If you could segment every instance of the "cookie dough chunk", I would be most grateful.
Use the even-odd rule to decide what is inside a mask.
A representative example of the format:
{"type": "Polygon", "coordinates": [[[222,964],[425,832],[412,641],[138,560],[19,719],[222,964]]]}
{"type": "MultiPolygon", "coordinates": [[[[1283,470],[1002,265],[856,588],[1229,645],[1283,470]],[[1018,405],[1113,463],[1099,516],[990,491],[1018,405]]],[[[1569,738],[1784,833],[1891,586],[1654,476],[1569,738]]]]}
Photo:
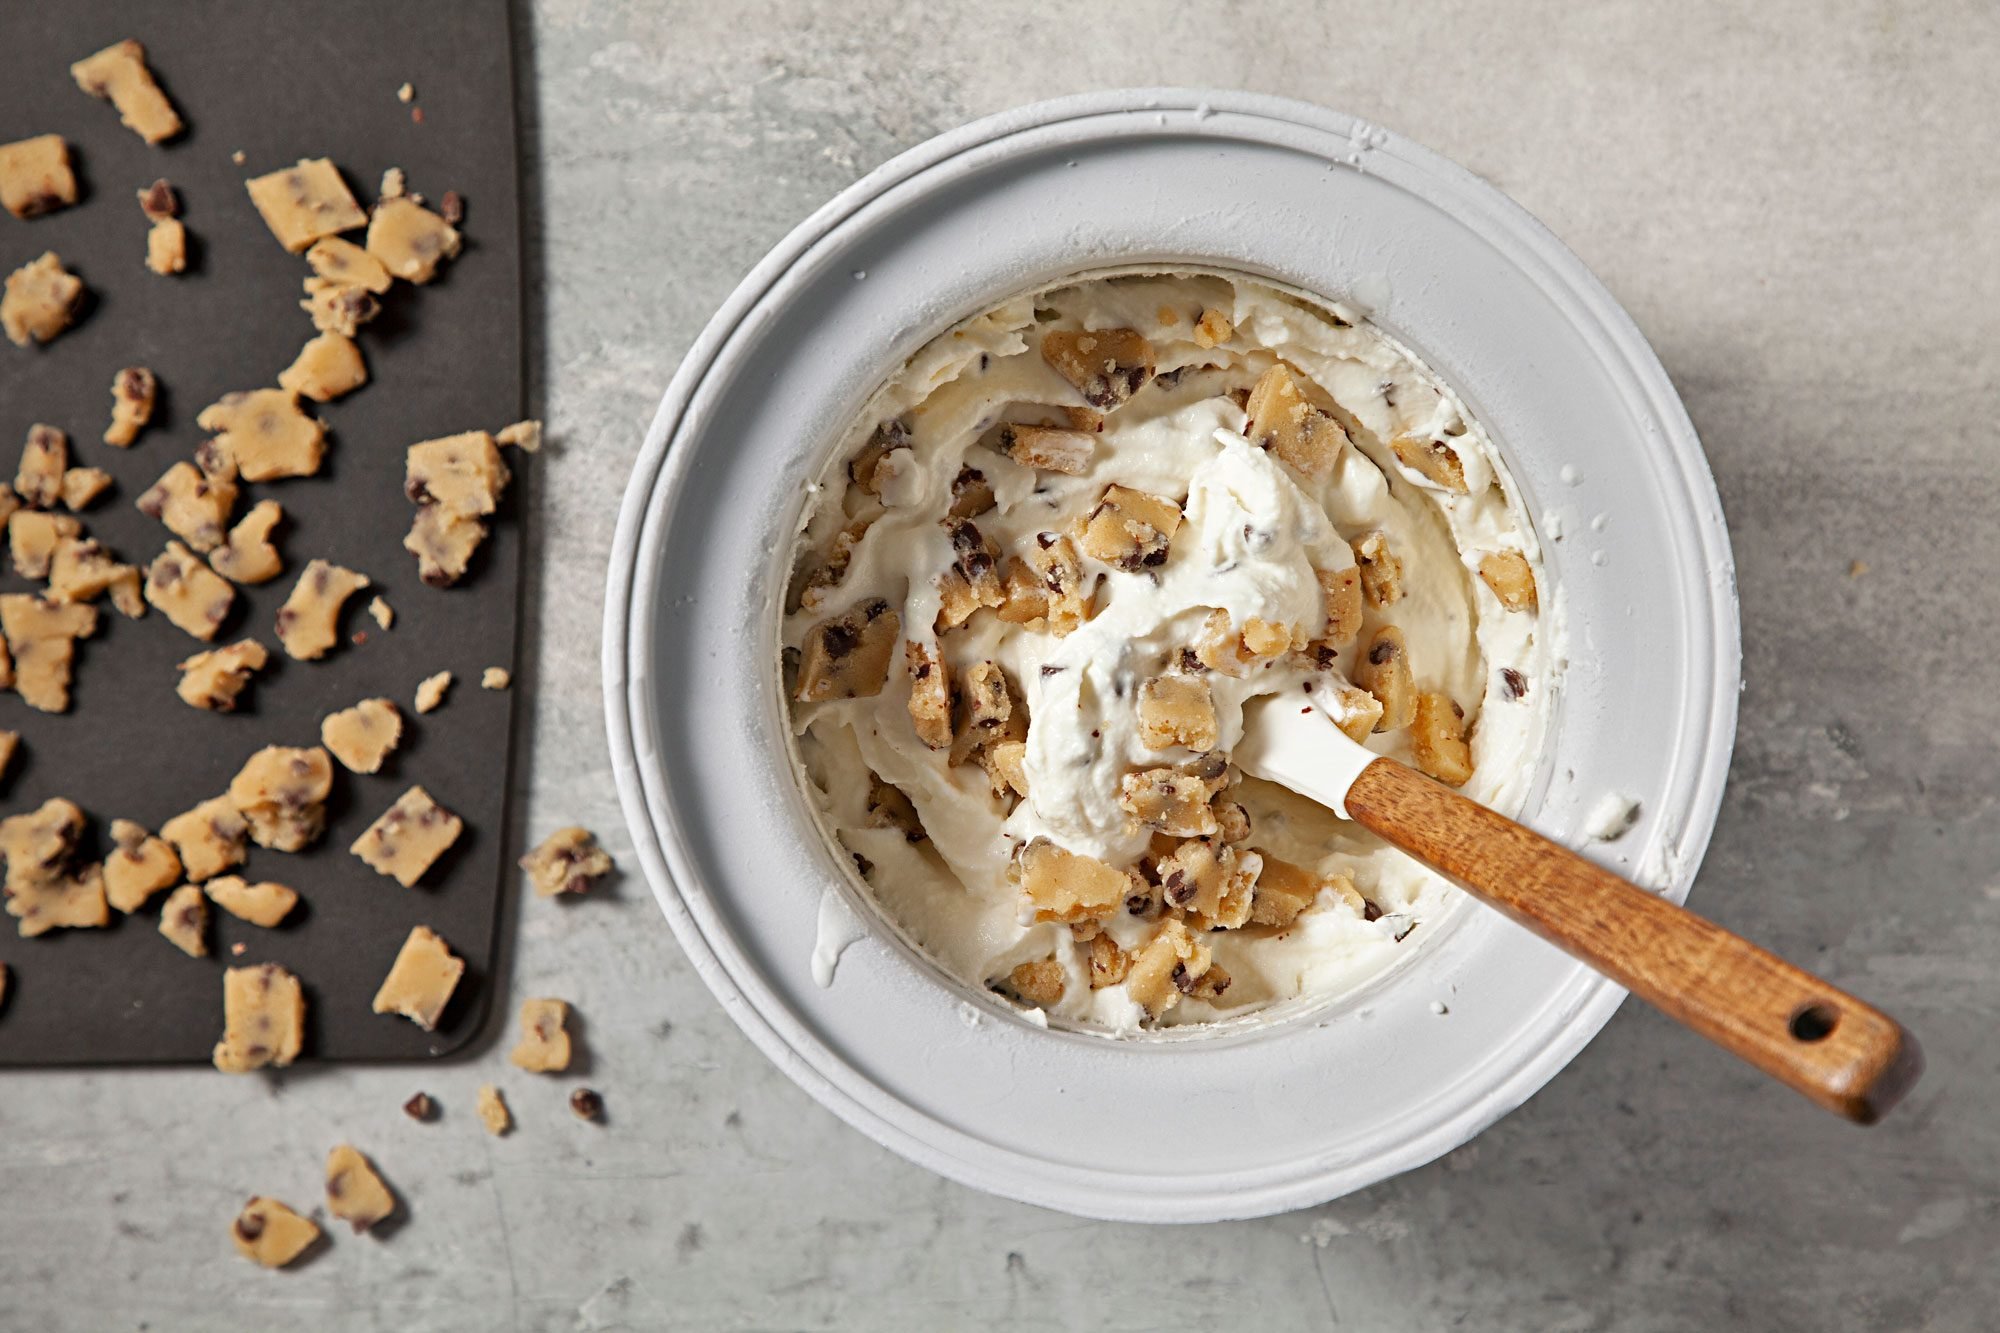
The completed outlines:
{"type": "Polygon", "coordinates": [[[379,772],[384,762],[400,741],[402,722],[397,705],[385,698],[371,698],[328,716],[321,725],[322,743],[343,766],[356,773],[369,774],[379,772]]]}
{"type": "Polygon", "coordinates": [[[395,1197],[365,1156],[351,1145],[341,1144],[332,1149],[327,1158],[325,1188],[328,1210],[336,1217],[347,1222],[356,1234],[364,1233],[393,1214],[396,1207],[395,1197]]]}
{"type": "Polygon", "coordinates": [[[317,840],[325,829],[325,802],[332,789],[333,763],[324,749],[269,746],[254,753],[231,782],[227,796],[248,824],[249,836],[260,846],[286,852],[298,852],[317,840]]]}
{"type": "Polygon", "coordinates": [[[0,329],[17,346],[27,347],[31,341],[48,344],[71,325],[83,300],[84,288],[82,281],[63,267],[60,257],[51,250],[10,273],[5,282],[4,294],[0,294],[0,329]]]}
{"type": "Polygon", "coordinates": [[[4,885],[7,911],[19,920],[19,934],[30,938],[58,928],[97,928],[109,924],[110,918],[101,867],[95,864],[76,866],[76,852],[84,827],[84,814],[74,803],[56,797],[34,811],[0,820],[0,855],[7,861],[4,885]]]}
{"type": "Polygon", "coordinates": [[[907,710],[918,738],[931,749],[947,749],[952,742],[952,692],[949,664],[942,659],[935,646],[907,639],[904,644],[906,668],[911,682],[907,710]]]}
{"type": "Polygon", "coordinates": [[[102,438],[105,443],[120,447],[129,447],[136,439],[141,429],[150,423],[157,401],[158,382],[153,372],[143,367],[129,367],[118,372],[112,384],[112,420],[102,438]]]}
{"type": "Polygon", "coordinates": [[[1432,778],[1453,787],[1460,787],[1472,777],[1474,769],[1470,748],[1465,738],[1464,710],[1445,694],[1424,691],[1417,696],[1411,726],[1412,755],[1417,767],[1432,778]]]}
{"type": "Polygon", "coordinates": [[[69,452],[66,434],[58,428],[38,422],[29,428],[14,484],[15,493],[21,503],[31,508],[51,509],[61,502],[63,477],[68,468],[69,452]]]}
{"type": "Polygon", "coordinates": [[[1355,541],[1352,548],[1365,597],[1370,605],[1380,607],[1391,605],[1400,600],[1404,594],[1402,560],[1392,551],[1385,534],[1379,531],[1370,531],[1355,541]]]}
{"type": "Polygon", "coordinates": [[[315,242],[306,253],[307,262],[317,276],[334,285],[359,288],[376,295],[387,293],[394,278],[378,259],[361,246],[339,237],[328,237],[315,242]]]}
{"type": "Polygon", "coordinates": [[[179,219],[167,218],[153,223],[148,230],[147,243],[146,267],[156,275],[170,276],[184,273],[187,263],[187,243],[185,226],[179,219]]]}
{"type": "Polygon", "coordinates": [[[1125,982],[1130,997],[1156,1019],[1174,1006],[1213,968],[1212,955],[1206,943],[1191,933],[1181,919],[1168,918],[1148,943],[1134,952],[1125,982]]]}
{"type": "Polygon", "coordinates": [[[490,1134],[503,1137],[512,1130],[513,1122],[507,1103],[498,1088],[490,1084],[481,1086],[477,1095],[477,1109],[480,1120],[490,1134]]]}
{"type": "Polygon", "coordinates": [[[1090,432],[1045,426],[1005,423],[993,429],[988,441],[993,448],[1023,467],[1078,476],[1087,471],[1095,449],[1096,437],[1090,432]]]}
{"type": "Polygon", "coordinates": [[[48,577],[57,550],[63,542],[76,539],[82,530],[79,520],[68,516],[26,510],[15,513],[7,526],[11,558],[16,572],[27,578],[39,579],[48,577]]]}
{"type": "Polygon", "coordinates": [[[304,282],[305,297],[298,305],[310,315],[315,329],[353,338],[360,327],[372,321],[380,312],[379,300],[366,289],[333,282],[319,277],[308,277],[304,282]]]}
{"type": "Polygon", "coordinates": [[[1316,578],[1321,587],[1326,614],[1320,642],[1335,655],[1354,641],[1362,626],[1364,595],[1359,567],[1350,566],[1339,570],[1315,570],[1316,578]]]}
{"type": "Polygon", "coordinates": [[[301,160],[294,166],[251,179],[245,185],[254,205],[277,240],[291,253],[302,253],[320,239],[360,227],[368,221],[335,166],[326,158],[301,160]]]}
{"type": "Polygon", "coordinates": [[[325,331],[308,341],[292,364],[279,375],[278,382],[282,389],[322,403],[334,400],[366,384],[368,376],[359,348],[352,338],[337,331],[325,331]]]}
{"type": "Polygon", "coordinates": [[[416,284],[428,283],[435,277],[440,263],[457,255],[463,243],[459,232],[441,217],[406,196],[379,202],[367,228],[366,249],[394,276],[416,284]]]}
{"type": "Polygon", "coordinates": [[[162,838],[149,834],[145,828],[134,821],[119,819],[112,822],[110,832],[113,848],[103,863],[103,878],[108,901],[113,908],[128,914],[139,909],[156,894],[175,884],[182,875],[181,862],[171,846],[162,838]]]}
{"type": "Polygon", "coordinates": [[[128,618],[137,619],[145,614],[140,571],[134,566],[120,563],[96,540],[65,537],[59,540],[49,568],[48,595],[52,600],[66,602],[89,602],[108,592],[117,610],[128,618]]]}
{"type": "Polygon", "coordinates": [[[1217,836],[1221,831],[1219,821],[1210,804],[1214,792],[1209,783],[1193,773],[1166,767],[1123,774],[1118,799],[1119,806],[1137,821],[1158,832],[1177,837],[1217,836]]]}
{"type": "Polygon", "coordinates": [[[413,887],[438,858],[455,843],[463,827],[458,817],[437,804],[421,786],[412,786],[351,845],[350,851],[380,874],[393,878],[406,887],[413,887]]]}
{"type": "Polygon", "coordinates": [[[145,50],[141,44],[128,38],[71,65],[70,72],[78,87],[93,97],[110,101],[118,112],[122,123],[150,144],[160,144],[180,133],[184,124],[171,102],[158,86],[146,62],[145,50]]]}
{"type": "Polygon", "coordinates": [[[510,1060],[515,1066],[531,1072],[560,1072],[568,1069],[571,1059],[571,1037],[565,1027],[570,1007],[564,1000],[550,998],[531,998],[523,1002],[520,1012],[521,1038],[510,1054],[510,1060]]]}
{"type": "Polygon", "coordinates": [[[243,862],[249,825],[226,793],[201,803],[162,824],[161,835],[178,853],[186,878],[193,883],[204,882],[243,862]]]}
{"type": "Polygon", "coordinates": [[[1465,494],[1468,490],[1463,463],[1453,448],[1443,440],[1399,436],[1391,441],[1392,452],[1404,468],[1419,475],[1429,484],[1444,491],[1465,494]]]}
{"type": "Polygon", "coordinates": [[[1519,550],[1489,553],[1481,558],[1478,568],[1480,577],[1510,612],[1535,611],[1538,605],[1538,597],[1532,568],[1524,555],[1519,550]]]}
{"type": "Polygon", "coordinates": [[[233,464],[243,480],[255,483],[317,474],[325,451],[325,425],[301,410],[295,390],[288,388],[231,392],[199,413],[197,425],[216,434],[214,444],[233,464]]]}
{"type": "Polygon", "coordinates": [[[1382,707],[1382,715],[1374,727],[1377,732],[1395,731],[1410,725],[1415,713],[1416,693],[1404,638],[1400,630],[1393,626],[1381,626],[1368,639],[1353,676],[1354,683],[1372,694],[1382,707]]]}
{"type": "Polygon", "coordinates": [[[1015,864],[1021,888],[1039,920],[1074,922],[1106,916],[1121,908],[1133,888],[1128,874],[1092,857],[1075,854],[1044,838],[1036,838],[1021,849],[1015,864]]]}
{"type": "Polygon", "coordinates": [[[318,1226],[275,1199],[258,1196],[249,1200],[232,1224],[231,1235],[240,1253],[263,1267],[274,1269],[289,1265],[315,1243],[321,1234],[318,1226]]]}
{"type": "Polygon", "coordinates": [[[282,572],[282,560],[271,540],[271,534],[283,517],[283,509],[277,501],[267,499],[258,502],[230,531],[224,544],[209,553],[209,565],[219,574],[240,585],[253,585],[268,582],[282,572]]]}
{"type": "Polygon", "coordinates": [[[208,903],[200,887],[190,884],[176,889],[164,903],[158,926],[159,933],[191,957],[207,956],[208,903]]]}
{"type": "Polygon", "coordinates": [[[268,652],[260,642],[247,639],[225,647],[197,654],[181,661],[177,668],[182,674],[176,690],[179,697],[192,707],[219,712],[232,712],[254,673],[264,668],[268,661],[268,652]]]}
{"type": "Polygon", "coordinates": [[[495,511],[511,475],[492,436],[481,430],[416,443],[407,450],[405,494],[419,509],[404,547],[418,557],[420,577],[431,586],[449,586],[462,576],[471,556],[486,535],[484,519],[495,511]]]}
{"type": "Polygon", "coordinates": [[[306,566],[296,585],[277,614],[276,632],[287,654],[297,660],[316,660],[338,643],[338,622],[342,606],[352,594],[371,585],[368,576],[316,558],[306,566]]]}
{"type": "Polygon", "coordinates": [[[528,419],[511,424],[495,433],[495,440],[498,445],[516,447],[529,454],[538,452],[542,444],[543,424],[539,419],[528,419]]]}
{"type": "Polygon", "coordinates": [[[142,513],[158,520],[196,552],[210,552],[224,541],[238,492],[232,464],[227,457],[212,449],[205,456],[216,465],[211,470],[187,461],[175,462],[135,503],[142,513]]]}
{"type": "Polygon", "coordinates": [[[100,928],[110,924],[110,917],[100,865],[90,864],[5,889],[8,912],[19,919],[19,935],[32,938],[57,928],[100,928]]]}
{"type": "Polygon", "coordinates": [[[1044,336],[1041,349],[1044,359],[1095,408],[1112,410],[1132,397],[1156,373],[1153,347],[1140,333],[1128,328],[1090,331],[1055,330],[1044,336]]]}
{"type": "Polygon", "coordinates": [[[1218,724],[1208,681],[1193,675],[1169,674],[1144,682],[1140,687],[1137,703],[1141,739],[1149,748],[1162,749],[1179,746],[1199,751],[1213,750],[1218,741],[1218,724]]]}
{"type": "Polygon", "coordinates": [[[251,884],[239,876],[229,875],[210,879],[202,888],[216,905],[239,919],[264,928],[276,928],[290,913],[300,897],[296,891],[282,884],[267,881],[251,884]]]}
{"type": "Polygon", "coordinates": [[[372,1000],[372,1010],[378,1014],[399,1013],[427,1031],[434,1030],[464,972],[465,963],[451,953],[444,940],[426,926],[414,927],[401,947],[388,974],[372,1000]]]}
{"type": "Polygon", "coordinates": [[[164,551],[148,567],[143,598],[182,630],[200,640],[212,641],[236,599],[233,585],[212,571],[199,557],[177,541],[169,540],[164,551]]]}
{"type": "Polygon", "coordinates": [[[421,714],[428,714],[441,706],[454,680],[453,674],[449,671],[441,671],[422,680],[417,687],[414,703],[416,711],[421,714]]]}
{"type": "Polygon", "coordinates": [[[582,894],[614,869],[614,861],[598,844],[593,834],[579,826],[569,826],[558,830],[520,859],[519,865],[526,872],[538,896],[551,897],[561,894],[582,894]]]}
{"type": "Polygon", "coordinates": [[[79,512],[93,504],[112,483],[113,478],[106,470],[92,467],[70,467],[63,475],[60,489],[61,499],[65,508],[79,512]]]}
{"type": "Polygon", "coordinates": [[[1117,485],[1111,485],[1087,518],[1079,543],[1084,553],[1117,569],[1135,573],[1161,567],[1169,557],[1171,542],[1184,517],[1178,503],[1117,485]]]}
{"type": "Polygon", "coordinates": [[[474,555],[488,534],[486,524],[478,519],[460,517],[434,504],[419,507],[403,544],[405,549],[417,557],[420,578],[426,585],[441,588],[453,586],[466,572],[474,555]]]}
{"type": "Polygon", "coordinates": [[[367,609],[380,628],[386,631],[392,627],[395,617],[393,609],[381,596],[375,596],[371,601],[367,609]]]}
{"type": "Polygon", "coordinates": [[[214,1067],[225,1072],[240,1073],[266,1067],[288,1067],[303,1048],[305,997],[298,978],[277,964],[228,968],[224,977],[225,1033],[213,1052],[214,1067]]]}
{"type": "Polygon", "coordinates": [[[60,135],[47,134],[0,145],[0,206],[20,220],[52,213],[77,201],[76,181],[71,168],[67,143],[60,135]]]}
{"type": "Polygon", "coordinates": [[[1269,451],[1299,475],[1313,480],[1330,473],[1349,441],[1343,426],[1328,412],[1311,400],[1309,383],[1283,363],[1271,367],[1256,383],[1246,404],[1246,435],[1252,443],[1269,451]]]}
{"type": "Polygon", "coordinates": [[[30,594],[0,595],[0,627],[10,648],[14,667],[14,688],[26,704],[40,711],[58,713],[67,711],[76,640],[93,634],[98,624],[98,613],[92,605],[57,602],[30,594]]]}
{"type": "Polygon", "coordinates": [[[900,617],[879,597],[841,616],[818,623],[807,634],[795,696],[799,702],[818,702],[878,695],[886,681],[890,662],[901,632],[900,617]]]}

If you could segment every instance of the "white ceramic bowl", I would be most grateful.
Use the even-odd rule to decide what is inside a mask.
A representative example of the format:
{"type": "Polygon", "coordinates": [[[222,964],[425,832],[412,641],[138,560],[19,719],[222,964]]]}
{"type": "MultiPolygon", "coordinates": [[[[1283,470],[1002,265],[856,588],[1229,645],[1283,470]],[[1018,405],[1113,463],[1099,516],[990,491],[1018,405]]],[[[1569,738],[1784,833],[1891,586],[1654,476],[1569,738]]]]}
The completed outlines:
{"type": "Polygon", "coordinates": [[[1624,992],[1516,927],[1468,903],[1416,936],[1413,960],[1306,1017],[1192,1040],[1119,1042],[1036,1029],[962,993],[877,921],[824,989],[811,976],[822,903],[849,892],[786,761],[784,703],[775,677],[777,601],[808,483],[869,393],[930,336],[1001,298],[1081,271],[1154,262],[1243,271],[1364,307],[1448,381],[1491,432],[1540,527],[1553,617],[1566,628],[1568,665],[1526,823],[1574,845],[1591,807],[1607,790],[1638,798],[1643,817],[1623,839],[1586,850],[1682,899],[1713,827],[1733,735],[1739,667],[1734,579],[1719,503],[1692,427],[1658,363],[1623,311],[1565,248],[1496,190],[1427,151],[1361,121],[1298,103],[1236,93],[1142,90],[1074,97],[996,115],[910,150],[845,191],[796,229],[753,270],[703,332],[665,393],[622,506],[606,603],[605,694],[617,780],[643,871],[689,957],[732,1017],[802,1088],[873,1139],[944,1175],[1003,1195],[1093,1217],[1185,1222],[1265,1214],[1318,1203],[1428,1161],[1464,1142],[1542,1086],[1601,1028],[1624,992]]]}

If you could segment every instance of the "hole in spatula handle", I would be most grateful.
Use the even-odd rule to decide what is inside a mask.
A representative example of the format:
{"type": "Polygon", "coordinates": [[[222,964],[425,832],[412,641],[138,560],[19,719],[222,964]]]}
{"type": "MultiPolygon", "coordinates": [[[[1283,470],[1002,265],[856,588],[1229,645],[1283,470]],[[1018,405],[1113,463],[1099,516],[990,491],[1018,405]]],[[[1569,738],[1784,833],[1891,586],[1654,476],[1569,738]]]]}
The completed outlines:
{"type": "Polygon", "coordinates": [[[1840,1015],[1837,1009],[1823,1002],[1814,1002],[1801,1007],[1791,1017],[1788,1027],[1791,1037],[1802,1043],[1816,1043],[1830,1036],[1838,1025],[1840,1015]]]}

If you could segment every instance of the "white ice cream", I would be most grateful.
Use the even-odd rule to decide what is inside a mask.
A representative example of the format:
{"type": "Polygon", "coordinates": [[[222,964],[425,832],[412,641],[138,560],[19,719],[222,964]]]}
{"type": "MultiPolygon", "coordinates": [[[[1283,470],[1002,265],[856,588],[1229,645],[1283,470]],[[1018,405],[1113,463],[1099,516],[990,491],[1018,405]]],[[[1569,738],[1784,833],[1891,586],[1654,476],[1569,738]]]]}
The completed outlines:
{"type": "MultiPolygon", "coordinates": [[[[948,974],[978,988],[1020,964],[1054,956],[1069,981],[1048,1015],[1058,1022],[1123,1031],[1141,1016],[1122,984],[1095,990],[1068,926],[1032,920],[1007,872],[1016,848],[1037,837],[1121,867],[1146,851],[1150,836],[1116,802],[1121,775],[1187,758],[1143,743],[1133,699],[1138,686],[1193,640],[1210,611],[1305,626],[1325,617],[1316,571],[1352,566],[1351,541],[1379,529],[1402,561],[1404,596],[1366,611],[1366,626],[1397,625],[1419,687],[1449,694],[1468,718],[1475,771],[1465,793],[1508,814],[1519,808],[1531,779],[1555,682],[1543,622],[1553,599],[1544,587],[1541,611],[1508,612],[1475,573],[1481,555],[1512,549],[1540,568],[1532,531],[1489,440],[1449,391],[1401,346],[1344,308],[1312,306],[1260,284],[1210,275],[1172,274],[1095,280],[1014,300],[939,336],[878,393],[839,450],[807,511],[797,563],[803,577],[856,518],[871,519],[837,585],[785,617],[783,643],[797,649],[817,622],[869,597],[887,598],[908,637],[937,645],[956,672],[982,659],[1000,663],[1026,700],[1028,797],[1008,811],[977,764],[958,764],[919,741],[908,712],[910,685],[900,652],[879,695],[793,707],[800,761],[831,840],[869,863],[865,886],[886,915],[948,974]],[[1096,587],[1093,618],[1063,638],[1000,621],[990,611],[939,637],[937,575],[954,559],[941,519],[962,468],[982,472],[998,503],[975,522],[1004,554],[1088,510],[1110,483],[1183,502],[1184,518],[1164,565],[1134,574],[1084,560],[1096,587]],[[1044,420],[1048,408],[1082,402],[1037,350],[1048,329],[1135,328],[1153,344],[1160,376],[1107,416],[1082,475],[1026,469],[978,442],[996,420],[1044,420]],[[1246,439],[1241,393],[1280,358],[1334,397],[1354,442],[1327,476],[1312,483],[1246,439]],[[1397,462],[1388,445],[1398,435],[1447,441],[1463,468],[1466,493],[1447,492],[1397,462]],[[845,464],[882,420],[904,419],[910,446],[889,454],[871,498],[848,487],[845,464]],[[912,844],[897,829],[869,827],[864,810],[872,772],[910,797],[929,839],[912,844]],[[1228,315],[1234,335],[1206,348],[1193,327],[1204,309],[1228,315]]],[[[1453,891],[1390,848],[1291,793],[1248,779],[1230,793],[1251,812],[1255,846],[1299,865],[1351,874],[1374,920],[1329,893],[1289,927],[1230,930],[1204,936],[1233,983],[1214,1004],[1190,999],[1168,1012],[1166,1022],[1206,1021],[1351,988],[1414,949],[1453,891]]],[[[1304,658],[1284,656],[1237,678],[1211,677],[1221,750],[1240,739],[1243,703],[1326,675],[1304,658]]],[[[1104,927],[1126,949],[1139,945],[1155,923],[1115,918],[1104,927]]],[[[1372,748],[1408,760],[1407,732],[1374,735],[1372,748]]]]}

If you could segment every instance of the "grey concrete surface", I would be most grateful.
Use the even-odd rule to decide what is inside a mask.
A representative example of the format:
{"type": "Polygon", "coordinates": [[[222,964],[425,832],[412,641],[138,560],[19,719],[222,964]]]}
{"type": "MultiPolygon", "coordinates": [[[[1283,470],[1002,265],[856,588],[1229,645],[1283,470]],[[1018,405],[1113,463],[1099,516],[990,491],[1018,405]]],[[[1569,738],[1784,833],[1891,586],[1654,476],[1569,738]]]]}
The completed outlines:
{"type": "Polygon", "coordinates": [[[511,992],[566,994],[581,1008],[611,1121],[599,1129],[570,1119],[559,1086],[506,1071],[503,1046],[446,1068],[302,1072],[266,1083],[190,1071],[56,1073],[0,1078],[0,1329],[71,1329],[1230,1329],[1990,1329],[2000,1308],[2000,820],[1995,820],[2000,462],[1993,437],[2000,350],[1999,16],[1987,2],[1250,5],[547,2],[524,14],[540,326],[537,386],[554,444],[541,464],[533,771],[521,779],[531,833],[582,821],[626,853],[600,722],[596,647],[611,517],[644,425],[678,357],[742,271],[814,205],[890,154],[976,115],[1050,94],[1143,82],[1230,85],[1318,100],[1396,127],[1501,185],[1564,237],[1628,306],[1685,395],[1717,473],[1741,564],[1747,686],[1729,799],[1695,897],[1701,909],[1885,1004],[1922,1034],[1932,1070],[1901,1114],[1866,1133],[1830,1120],[1634,1005],[1533,1102],[1443,1161],[1336,1204],[1270,1220],[1172,1231],[1083,1222],[974,1194],[901,1162],[822,1113],[743,1040],[691,973],[638,882],[570,910],[524,909],[511,992]],[[381,1241],[344,1236],[299,1271],[267,1275],[232,1254],[223,1226],[247,1192],[316,1202],[321,1154],[341,1136],[368,1148],[408,1202],[408,1224],[381,1241]],[[472,1123],[473,1089],[499,1078],[523,1127],[497,1142],[472,1123]],[[422,1086],[448,1107],[441,1125],[414,1126],[395,1107],[422,1086]]]}

